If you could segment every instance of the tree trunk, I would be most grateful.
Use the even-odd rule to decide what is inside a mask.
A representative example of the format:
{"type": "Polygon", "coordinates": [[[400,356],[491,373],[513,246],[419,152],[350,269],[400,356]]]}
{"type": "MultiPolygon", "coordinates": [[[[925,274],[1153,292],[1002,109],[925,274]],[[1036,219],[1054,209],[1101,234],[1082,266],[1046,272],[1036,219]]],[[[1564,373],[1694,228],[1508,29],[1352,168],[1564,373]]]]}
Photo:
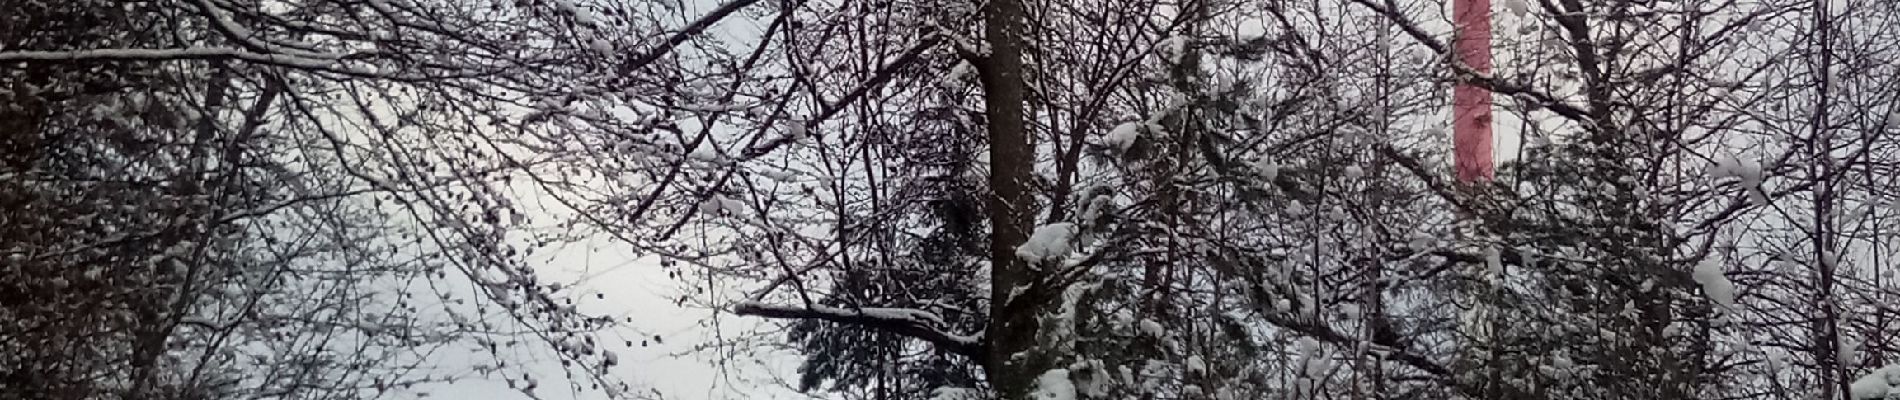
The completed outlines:
{"type": "Polygon", "coordinates": [[[992,298],[988,327],[988,348],[983,361],[988,380],[1004,399],[1028,398],[1037,378],[1050,363],[1049,355],[1034,351],[1039,326],[1036,317],[1041,307],[1010,307],[1011,295],[1016,287],[1029,285],[1035,277],[1026,262],[1014,255],[1014,248],[1026,241],[1036,210],[1035,199],[1029,190],[1034,153],[1025,121],[1025,95],[1022,58],[1024,9],[1021,0],[990,0],[982,11],[985,23],[985,36],[990,49],[980,70],[984,90],[991,170],[989,182],[993,195],[989,200],[989,217],[992,229],[990,242],[992,298]]]}

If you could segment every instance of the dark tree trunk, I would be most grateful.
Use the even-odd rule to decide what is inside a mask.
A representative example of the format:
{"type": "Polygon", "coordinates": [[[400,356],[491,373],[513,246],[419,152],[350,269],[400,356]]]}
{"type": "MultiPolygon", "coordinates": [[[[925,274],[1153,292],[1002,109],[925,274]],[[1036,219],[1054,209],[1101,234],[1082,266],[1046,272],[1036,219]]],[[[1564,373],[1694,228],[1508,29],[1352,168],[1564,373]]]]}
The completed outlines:
{"type": "Polygon", "coordinates": [[[1034,351],[1038,328],[1036,307],[1011,307],[1011,294],[1015,287],[1029,285],[1035,278],[1027,263],[1014,255],[1014,248],[1026,241],[1036,212],[1035,199],[1029,188],[1034,157],[1030,134],[1025,123],[1025,94],[1022,57],[1024,8],[1020,0],[990,0],[983,10],[986,38],[990,49],[980,73],[985,95],[991,171],[989,182],[993,195],[989,200],[989,217],[992,229],[990,252],[992,267],[992,303],[987,332],[988,348],[983,361],[989,381],[1004,398],[1027,398],[1036,378],[1050,364],[1048,355],[1034,351]]]}

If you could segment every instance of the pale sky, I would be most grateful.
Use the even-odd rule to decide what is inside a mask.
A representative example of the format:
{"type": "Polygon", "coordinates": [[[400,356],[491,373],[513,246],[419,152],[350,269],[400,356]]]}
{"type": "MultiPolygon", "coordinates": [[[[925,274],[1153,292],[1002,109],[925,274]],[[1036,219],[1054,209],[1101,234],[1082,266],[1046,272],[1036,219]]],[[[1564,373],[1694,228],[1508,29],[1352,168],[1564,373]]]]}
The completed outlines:
{"type": "MultiPolygon", "coordinates": [[[[786,382],[795,382],[798,357],[782,352],[770,358],[744,356],[728,359],[730,373],[722,373],[712,351],[694,352],[694,347],[714,342],[714,330],[701,324],[713,315],[709,310],[674,305],[680,289],[652,259],[634,260],[627,256],[628,252],[599,239],[591,246],[575,245],[535,259],[544,278],[576,284],[571,293],[579,311],[588,315],[611,315],[623,325],[597,335],[605,348],[618,354],[622,366],[615,369],[637,390],[655,389],[663,399],[704,400],[749,399],[800,399],[811,398],[772,383],[774,374],[786,382]],[[656,334],[665,341],[640,348],[639,342],[656,334]],[[633,340],[635,347],[625,347],[624,340],[633,340]],[[595,297],[595,293],[605,294],[605,299],[595,297]],[[634,322],[624,323],[629,315],[634,322]]],[[[499,381],[468,380],[431,391],[431,398],[486,400],[519,399],[527,398],[499,381]]],[[[606,399],[600,392],[574,394],[567,389],[559,364],[544,362],[534,368],[541,387],[535,392],[544,400],[581,399],[606,399]]],[[[760,333],[747,331],[760,325],[760,320],[723,315],[719,332],[729,336],[760,333]]],[[[778,333],[762,333],[777,340],[778,333]]]]}

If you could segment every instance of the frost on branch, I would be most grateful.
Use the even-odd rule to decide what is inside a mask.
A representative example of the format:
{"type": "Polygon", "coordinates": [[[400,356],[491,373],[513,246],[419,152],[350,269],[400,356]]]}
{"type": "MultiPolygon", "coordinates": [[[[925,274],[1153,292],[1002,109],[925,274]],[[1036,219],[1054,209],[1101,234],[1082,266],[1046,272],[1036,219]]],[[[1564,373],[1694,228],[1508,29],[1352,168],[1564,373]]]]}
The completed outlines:
{"type": "Polygon", "coordinates": [[[955,334],[945,330],[946,323],[939,315],[923,310],[904,308],[841,308],[819,305],[807,307],[785,306],[748,302],[739,304],[732,309],[735,314],[758,316],[770,318],[817,319],[838,323],[861,325],[923,340],[934,344],[947,351],[974,357],[979,355],[980,337],[955,334]]]}

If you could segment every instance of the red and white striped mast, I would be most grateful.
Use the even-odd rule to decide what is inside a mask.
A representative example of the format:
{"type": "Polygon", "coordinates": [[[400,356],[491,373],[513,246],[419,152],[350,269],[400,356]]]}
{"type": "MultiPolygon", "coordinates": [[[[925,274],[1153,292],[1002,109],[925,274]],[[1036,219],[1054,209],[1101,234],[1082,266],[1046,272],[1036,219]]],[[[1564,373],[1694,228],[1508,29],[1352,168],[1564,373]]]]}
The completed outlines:
{"type": "MultiPolygon", "coordinates": [[[[1453,91],[1453,126],[1454,168],[1458,181],[1468,184],[1490,181],[1493,175],[1492,126],[1492,95],[1489,90],[1460,78],[1453,91]]],[[[1492,46],[1491,0],[1452,0],[1454,17],[1453,60],[1481,76],[1490,76],[1493,65],[1491,50],[1492,46]]]]}
{"type": "MultiPolygon", "coordinates": [[[[1453,95],[1453,132],[1454,172],[1459,183],[1466,188],[1475,189],[1493,178],[1492,123],[1492,94],[1488,89],[1461,77],[1456,82],[1453,95]]],[[[1490,76],[1493,67],[1491,38],[1492,32],[1490,0],[1452,0],[1454,31],[1451,49],[1453,63],[1480,76],[1490,76]]],[[[1464,354],[1470,357],[1486,357],[1493,349],[1491,337],[1501,326],[1485,294],[1473,293],[1475,306],[1466,312],[1460,325],[1460,330],[1478,339],[1478,346],[1464,354]]],[[[1502,281],[1503,273],[1499,249],[1480,240],[1476,220],[1473,215],[1460,215],[1457,233],[1460,246],[1485,248],[1484,275],[1495,283],[1502,281]]]]}

